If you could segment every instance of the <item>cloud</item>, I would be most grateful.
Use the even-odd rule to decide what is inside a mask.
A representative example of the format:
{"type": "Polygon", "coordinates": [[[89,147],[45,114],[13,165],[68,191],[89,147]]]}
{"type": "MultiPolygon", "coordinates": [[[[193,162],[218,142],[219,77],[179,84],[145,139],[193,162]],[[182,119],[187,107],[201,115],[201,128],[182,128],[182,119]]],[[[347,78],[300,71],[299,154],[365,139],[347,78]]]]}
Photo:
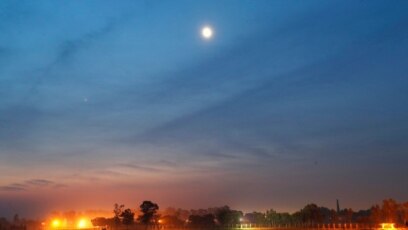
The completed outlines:
{"type": "Polygon", "coordinates": [[[14,183],[0,187],[0,190],[5,191],[11,192],[14,191],[25,191],[34,189],[39,188],[53,188],[57,189],[61,188],[65,188],[68,186],[67,185],[59,183],[57,183],[53,181],[45,179],[31,179],[25,181],[21,183],[14,183]]]}
{"type": "Polygon", "coordinates": [[[29,185],[41,187],[46,187],[52,185],[56,184],[55,183],[49,180],[41,179],[33,179],[25,181],[26,184],[29,185]]]}
{"type": "MultiPolygon", "coordinates": [[[[391,62],[383,58],[404,56],[403,51],[388,45],[391,38],[373,39],[366,43],[367,37],[361,35],[348,47],[327,57],[292,70],[260,81],[262,84],[252,86],[247,89],[241,89],[227,98],[203,105],[201,109],[182,114],[176,118],[158,125],[141,134],[120,140],[132,145],[136,145],[147,142],[152,145],[175,146],[185,152],[190,152],[192,157],[198,154],[217,157],[208,150],[215,147],[224,156],[248,155],[271,160],[279,158],[296,162],[310,160],[326,154],[338,155],[345,154],[343,144],[355,146],[348,148],[347,155],[352,156],[356,151],[348,151],[353,148],[361,148],[361,154],[367,155],[372,154],[373,147],[361,146],[364,140],[375,138],[380,134],[373,129],[383,129],[382,133],[388,133],[388,130],[402,125],[403,115],[407,111],[402,106],[397,109],[399,113],[395,114],[396,109],[395,104],[400,104],[407,95],[390,91],[398,85],[403,85],[406,80],[401,77],[395,77],[392,82],[386,82],[384,78],[391,69],[405,70],[401,62],[391,62]],[[376,100],[386,101],[389,109],[379,108],[373,103],[372,90],[377,91],[376,100]],[[399,115],[399,119],[392,122],[381,122],[387,120],[391,121],[394,115],[399,115]],[[371,116],[367,117],[364,111],[372,111],[371,116]],[[358,49],[359,53],[349,51],[358,49]]],[[[188,88],[190,84],[204,87],[202,90],[216,90],[219,80],[225,76],[218,72],[214,78],[179,80],[185,90],[174,90],[172,84],[166,84],[169,95],[161,97],[164,101],[178,94],[190,99],[195,96],[194,91],[202,92],[197,88],[188,88]]],[[[384,30],[374,30],[370,36],[380,37],[384,30]]],[[[393,133],[396,140],[403,134],[402,128],[400,133],[393,133]]],[[[396,28],[386,28],[387,33],[392,33],[396,28]]],[[[228,66],[228,60],[222,59],[221,64],[228,66]]],[[[408,41],[400,41],[403,48],[408,41]]],[[[201,69],[219,69],[217,68],[205,68],[201,69]]]]}
{"type": "Polygon", "coordinates": [[[119,163],[121,164],[117,164],[117,166],[122,167],[129,168],[142,171],[153,172],[161,172],[164,170],[162,169],[161,169],[149,166],[142,165],[138,164],[130,163],[119,163]]]}
{"type": "Polygon", "coordinates": [[[57,183],[56,183],[52,185],[52,187],[57,189],[64,188],[68,188],[69,186],[65,184],[57,183]]]}
{"type": "Polygon", "coordinates": [[[89,46],[94,42],[102,38],[112,32],[116,28],[124,22],[124,21],[129,19],[128,16],[122,16],[124,17],[109,20],[105,25],[95,30],[89,32],[82,35],[76,39],[66,41],[62,43],[58,52],[57,53],[56,57],[49,68],[50,68],[54,65],[62,64],[63,63],[74,57],[75,54],[89,46]]]}
{"type": "Polygon", "coordinates": [[[0,186],[0,190],[2,191],[9,192],[14,192],[23,191],[27,190],[23,187],[19,186],[8,185],[10,186],[0,186]]]}
{"type": "Polygon", "coordinates": [[[74,59],[76,54],[90,46],[95,42],[109,34],[126,21],[130,19],[131,14],[127,14],[120,17],[108,20],[108,22],[103,26],[99,28],[84,34],[75,39],[65,41],[61,42],[58,50],[57,50],[55,58],[47,65],[37,70],[36,79],[26,96],[25,99],[28,99],[46,79],[52,77],[52,71],[56,70],[64,64],[74,59]]]}

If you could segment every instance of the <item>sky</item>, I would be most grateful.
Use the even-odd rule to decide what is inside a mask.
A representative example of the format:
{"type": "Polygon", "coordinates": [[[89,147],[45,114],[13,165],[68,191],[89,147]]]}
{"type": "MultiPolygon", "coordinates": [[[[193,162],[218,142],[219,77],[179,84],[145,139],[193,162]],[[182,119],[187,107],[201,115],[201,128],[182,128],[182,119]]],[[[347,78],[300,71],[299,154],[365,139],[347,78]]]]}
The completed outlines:
{"type": "Polygon", "coordinates": [[[143,200],[154,200],[160,207],[201,208],[226,205],[245,211],[273,209],[292,212],[312,202],[334,209],[338,198],[342,208],[363,209],[390,197],[400,201],[408,201],[408,106],[408,29],[408,1],[254,1],[250,0],[234,1],[12,1],[0,1],[0,216],[10,216],[17,212],[21,216],[39,218],[54,210],[111,210],[114,203],[122,203],[135,209],[143,200]],[[199,31],[205,26],[212,26],[215,36],[204,40],[199,31]]]}

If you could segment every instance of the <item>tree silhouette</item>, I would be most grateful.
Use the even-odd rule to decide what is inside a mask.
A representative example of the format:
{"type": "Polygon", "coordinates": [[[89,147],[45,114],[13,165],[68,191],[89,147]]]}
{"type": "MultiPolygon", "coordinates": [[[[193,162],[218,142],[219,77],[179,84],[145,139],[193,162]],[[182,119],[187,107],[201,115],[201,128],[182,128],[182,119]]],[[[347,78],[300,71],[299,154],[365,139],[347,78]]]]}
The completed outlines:
{"type": "Polygon", "coordinates": [[[375,205],[371,207],[370,212],[370,222],[376,224],[382,222],[383,220],[381,212],[381,207],[379,205],[375,205]]]}
{"type": "Polygon", "coordinates": [[[270,225],[276,225],[278,222],[278,214],[275,210],[271,209],[269,210],[267,210],[265,215],[267,223],[270,225]]]}
{"type": "Polygon", "coordinates": [[[240,221],[240,219],[243,215],[244,214],[240,211],[232,210],[227,206],[223,206],[225,207],[222,207],[216,211],[216,217],[219,223],[223,226],[238,224],[240,221]]]}
{"type": "Polygon", "coordinates": [[[107,226],[112,224],[112,219],[108,219],[104,217],[98,217],[93,219],[92,218],[91,222],[93,226],[98,227],[102,227],[107,226]]]}
{"type": "Polygon", "coordinates": [[[406,225],[404,226],[408,227],[408,202],[404,202],[406,203],[402,203],[401,206],[402,217],[403,225],[406,225]]]}
{"type": "Polygon", "coordinates": [[[124,204],[120,205],[116,203],[114,205],[114,211],[113,209],[114,214],[113,221],[114,219],[114,223],[116,226],[120,225],[121,221],[121,215],[123,211],[124,207],[124,204]]]}
{"type": "Polygon", "coordinates": [[[386,222],[392,223],[396,223],[398,218],[398,205],[396,201],[392,199],[385,199],[384,201],[383,199],[382,210],[382,214],[386,222]]]}
{"type": "Polygon", "coordinates": [[[172,227],[179,227],[183,226],[184,222],[184,221],[180,219],[175,215],[165,215],[160,217],[161,222],[160,223],[165,226],[172,227]]]}
{"type": "Polygon", "coordinates": [[[303,221],[303,222],[308,224],[311,225],[321,222],[323,218],[319,208],[316,204],[308,204],[300,211],[302,215],[303,221]]]}
{"type": "Polygon", "coordinates": [[[19,224],[20,220],[18,213],[17,215],[16,213],[13,217],[13,223],[15,224],[19,224]]]}
{"type": "Polygon", "coordinates": [[[157,214],[158,209],[159,211],[159,206],[151,201],[143,201],[143,202],[140,206],[140,211],[143,213],[138,218],[139,221],[147,226],[152,223],[158,222],[157,221],[159,216],[157,214]]]}
{"type": "Polygon", "coordinates": [[[213,214],[207,214],[203,215],[190,215],[188,219],[188,225],[192,227],[206,227],[206,228],[215,226],[215,222],[214,220],[215,218],[213,214]]]}
{"type": "Polygon", "coordinates": [[[120,215],[121,218],[122,216],[122,223],[127,226],[132,225],[134,222],[134,214],[135,216],[134,211],[133,213],[131,209],[127,209],[123,211],[120,215]]]}
{"type": "Polygon", "coordinates": [[[251,223],[257,224],[258,225],[265,224],[266,222],[266,215],[264,213],[258,212],[253,212],[251,213],[246,213],[244,217],[245,217],[245,220],[251,223]]]}

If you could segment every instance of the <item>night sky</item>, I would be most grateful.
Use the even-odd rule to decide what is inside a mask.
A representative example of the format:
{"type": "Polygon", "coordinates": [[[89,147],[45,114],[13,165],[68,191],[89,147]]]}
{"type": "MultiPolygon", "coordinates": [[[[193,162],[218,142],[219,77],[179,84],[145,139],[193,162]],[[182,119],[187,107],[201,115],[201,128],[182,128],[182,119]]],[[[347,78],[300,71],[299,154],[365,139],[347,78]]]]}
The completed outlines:
{"type": "Polygon", "coordinates": [[[279,211],[295,211],[311,201],[334,209],[337,198],[343,208],[362,209],[389,197],[402,201],[408,201],[408,1],[218,1],[4,1],[0,2],[0,216],[10,216],[16,213],[28,217],[39,217],[54,210],[111,209],[114,203],[123,203],[135,209],[145,198],[157,202],[161,207],[204,208],[226,204],[244,211],[263,210],[273,208],[279,211]],[[213,27],[214,37],[205,40],[199,32],[205,25],[213,27]]]}

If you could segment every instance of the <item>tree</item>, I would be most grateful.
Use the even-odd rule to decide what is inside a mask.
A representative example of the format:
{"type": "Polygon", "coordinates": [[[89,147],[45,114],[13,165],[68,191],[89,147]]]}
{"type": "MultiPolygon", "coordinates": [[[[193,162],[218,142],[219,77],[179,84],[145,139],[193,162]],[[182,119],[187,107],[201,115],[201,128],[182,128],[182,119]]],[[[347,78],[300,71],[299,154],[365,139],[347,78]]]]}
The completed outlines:
{"type": "Polygon", "coordinates": [[[103,227],[111,225],[113,219],[108,219],[104,217],[99,217],[92,219],[91,222],[93,226],[98,227],[103,227]]]}
{"type": "Polygon", "coordinates": [[[127,226],[132,225],[134,222],[134,214],[135,216],[134,211],[133,213],[131,209],[127,209],[123,211],[120,215],[120,216],[122,219],[122,223],[127,226]]]}
{"type": "Polygon", "coordinates": [[[6,230],[10,228],[10,223],[5,218],[1,217],[0,220],[0,230],[6,230]]]}
{"type": "Polygon", "coordinates": [[[278,223],[278,214],[275,210],[271,209],[269,210],[267,210],[265,215],[266,221],[269,225],[277,225],[278,223]]]}
{"type": "Polygon", "coordinates": [[[392,199],[387,199],[383,201],[382,208],[382,213],[384,217],[386,222],[392,223],[396,223],[398,218],[398,212],[397,214],[398,209],[398,205],[396,201],[392,199]]]}
{"type": "Polygon", "coordinates": [[[114,208],[113,212],[114,214],[113,221],[114,219],[114,224],[117,226],[121,224],[121,215],[123,211],[124,207],[123,203],[122,205],[118,205],[117,203],[114,204],[114,208]]]}
{"type": "Polygon", "coordinates": [[[349,209],[344,209],[342,213],[343,221],[344,222],[348,222],[348,223],[352,222],[352,219],[354,212],[351,208],[347,208],[349,209]]]}
{"type": "Polygon", "coordinates": [[[148,225],[152,223],[157,222],[159,216],[157,214],[158,209],[159,211],[159,206],[151,201],[143,201],[143,202],[140,206],[140,211],[143,213],[138,218],[139,221],[147,226],[148,225]]]}
{"type": "Polygon", "coordinates": [[[167,215],[160,217],[161,222],[159,223],[167,227],[179,227],[183,226],[184,222],[184,221],[178,218],[177,213],[173,214],[175,215],[167,215]]]}
{"type": "Polygon", "coordinates": [[[370,209],[366,210],[361,210],[355,213],[354,212],[354,216],[353,218],[357,223],[364,224],[368,224],[370,221],[370,211],[371,213],[370,209]]]}
{"type": "Polygon", "coordinates": [[[259,225],[262,225],[266,223],[266,215],[262,213],[258,212],[254,212],[250,213],[246,213],[245,215],[245,219],[249,221],[251,223],[259,225]]]}
{"type": "Polygon", "coordinates": [[[219,208],[216,212],[216,217],[219,223],[223,226],[231,225],[240,223],[240,218],[242,218],[243,214],[241,211],[233,210],[232,210],[227,206],[226,206],[219,208]]]}
{"type": "Polygon", "coordinates": [[[369,218],[371,223],[377,224],[381,222],[383,222],[381,211],[381,209],[379,205],[375,205],[371,207],[370,212],[370,216],[369,218]]]}
{"type": "Polygon", "coordinates": [[[402,203],[400,208],[401,210],[402,218],[403,226],[404,224],[407,228],[408,226],[408,202],[404,202],[406,203],[402,203]]]}
{"type": "Polygon", "coordinates": [[[292,223],[292,217],[289,213],[285,212],[283,213],[279,213],[280,224],[283,225],[287,225],[292,223]]]}
{"type": "Polygon", "coordinates": [[[319,207],[319,209],[322,219],[322,223],[329,223],[336,220],[336,212],[335,210],[324,207],[319,207]]]}
{"type": "Polygon", "coordinates": [[[192,227],[211,227],[215,226],[215,222],[214,220],[215,218],[213,214],[206,214],[204,215],[190,215],[188,219],[188,225],[192,227]]]}
{"type": "Polygon", "coordinates": [[[329,223],[333,223],[338,222],[338,218],[339,219],[337,211],[336,212],[333,208],[332,210],[331,208],[330,213],[329,223]]]}
{"type": "Polygon", "coordinates": [[[19,224],[20,223],[20,219],[18,214],[15,214],[13,217],[13,223],[15,224],[19,224]]]}
{"type": "Polygon", "coordinates": [[[291,216],[291,218],[295,224],[302,224],[303,222],[303,213],[302,215],[301,211],[298,211],[294,213],[291,216]]]}
{"type": "Polygon", "coordinates": [[[308,204],[300,211],[302,215],[303,222],[308,224],[311,225],[321,222],[323,218],[322,217],[319,207],[315,204],[308,204]]]}

